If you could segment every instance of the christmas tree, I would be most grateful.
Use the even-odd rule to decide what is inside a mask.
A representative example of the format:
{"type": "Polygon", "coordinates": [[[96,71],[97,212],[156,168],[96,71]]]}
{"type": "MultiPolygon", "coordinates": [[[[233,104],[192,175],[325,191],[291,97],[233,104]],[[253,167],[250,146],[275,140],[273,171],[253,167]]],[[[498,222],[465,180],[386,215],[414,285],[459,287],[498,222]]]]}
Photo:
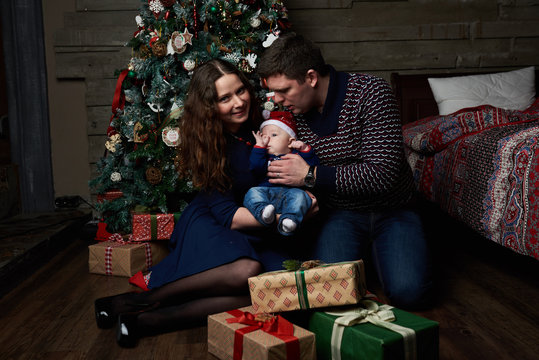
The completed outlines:
{"type": "Polygon", "coordinates": [[[127,45],[132,48],[132,55],[125,68],[117,71],[118,80],[113,101],[113,113],[107,133],[106,154],[97,164],[98,176],[90,181],[90,187],[100,195],[96,208],[101,214],[109,232],[131,233],[132,212],[159,213],[181,212],[195,191],[188,178],[180,178],[177,171],[179,159],[176,154],[181,117],[183,105],[192,72],[198,64],[214,58],[221,58],[235,64],[248,75],[257,89],[257,95],[264,99],[266,95],[256,75],[257,58],[279,33],[289,28],[286,9],[281,1],[249,0],[210,0],[204,1],[188,0],[143,0],[135,20],[138,28],[127,45]]]}

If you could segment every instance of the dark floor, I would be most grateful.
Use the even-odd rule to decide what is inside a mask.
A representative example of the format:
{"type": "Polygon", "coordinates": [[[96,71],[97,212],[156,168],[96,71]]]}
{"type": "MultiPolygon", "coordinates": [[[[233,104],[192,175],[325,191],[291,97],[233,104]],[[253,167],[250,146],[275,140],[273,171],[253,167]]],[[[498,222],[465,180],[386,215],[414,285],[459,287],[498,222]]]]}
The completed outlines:
{"type": "MultiPolygon", "coordinates": [[[[207,352],[207,328],[204,326],[141,339],[136,349],[122,349],[115,343],[115,329],[101,330],[96,327],[93,312],[93,302],[96,298],[134,290],[124,277],[98,275],[88,273],[88,245],[92,243],[83,230],[91,217],[88,210],[66,210],[53,213],[19,217],[0,222],[1,293],[11,292],[0,298],[0,323],[8,325],[0,333],[0,359],[181,359],[205,360],[216,359],[207,352]]],[[[431,309],[414,313],[439,322],[440,360],[489,360],[538,359],[539,309],[536,304],[539,296],[539,261],[518,254],[477,236],[445,216],[428,210],[433,221],[426,223],[429,242],[432,248],[435,271],[437,300],[431,309]]]]}
{"type": "Polygon", "coordinates": [[[81,233],[92,217],[90,209],[63,209],[51,212],[19,215],[0,220],[0,285],[0,297],[3,296],[45,264],[74,238],[79,238],[85,234],[81,233]]]}

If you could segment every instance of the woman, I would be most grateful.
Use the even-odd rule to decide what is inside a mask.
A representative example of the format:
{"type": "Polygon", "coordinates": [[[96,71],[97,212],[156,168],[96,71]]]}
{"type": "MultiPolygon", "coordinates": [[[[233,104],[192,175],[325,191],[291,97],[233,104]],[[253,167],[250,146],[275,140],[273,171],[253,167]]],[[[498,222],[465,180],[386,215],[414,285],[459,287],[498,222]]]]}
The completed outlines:
{"type": "Polygon", "coordinates": [[[98,327],[111,328],[118,319],[117,340],[121,346],[134,346],[140,336],[170,331],[206,320],[207,315],[245,306],[250,304],[247,279],[264,271],[279,269],[283,260],[292,256],[284,239],[272,232],[270,241],[266,230],[266,240],[259,230],[264,229],[247,209],[241,206],[245,193],[260,180],[254,178],[249,169],[249,154],[254,142],[252,131],[258,128],[261,120],[253,89],[246,77],[233,64],[220,60],[212,60],[196,68],[191,80],[185,104],[181,127],[181,145],[182,173],[188,172],[194,183],[201,191],[183,212],[170,239],[171,254],[151,269],[148,285],[149,291],[138,293],[129,293],[95,300],[95,310],[98,327]]]}

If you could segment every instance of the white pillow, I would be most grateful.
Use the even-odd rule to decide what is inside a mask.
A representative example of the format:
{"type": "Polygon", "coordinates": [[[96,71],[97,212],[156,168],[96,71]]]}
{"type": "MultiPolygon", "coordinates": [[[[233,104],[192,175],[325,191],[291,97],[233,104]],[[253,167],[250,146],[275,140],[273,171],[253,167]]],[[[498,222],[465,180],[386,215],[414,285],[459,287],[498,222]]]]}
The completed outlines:
{"type": "Polygon", "coordinates": [[[524,110],[530,106],[535,100],[535,70],[533,66],[517,70],[490,74],[475,75],[443,78],[428,78],[431,89],[438,106],[439,115],[447,115],[463,108],[473,107],[481,105],[490,105],[504,109],[517,110],[524,110]]]}

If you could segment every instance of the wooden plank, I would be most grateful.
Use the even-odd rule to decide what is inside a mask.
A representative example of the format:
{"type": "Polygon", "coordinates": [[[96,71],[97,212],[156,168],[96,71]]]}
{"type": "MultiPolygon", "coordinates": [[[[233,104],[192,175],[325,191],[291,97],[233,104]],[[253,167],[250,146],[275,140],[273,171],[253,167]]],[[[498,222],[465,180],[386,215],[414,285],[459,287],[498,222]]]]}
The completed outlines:
{"type": "Polygon", "coordinates": [[[289,18],[293,26],[301,27],[316,24],[350,26],[366,27],[371,26],[392,26],[426,24],[461,23],[480,21],[498,21],[498,11],[496,3],[488,0],[477,0],[468,2],[466,7],[462,7],[459,2],[424,2],[370,3],[354,2],[354,6],[350,9],[309,9],[290,11],[289,18]]]}
{"type": "Polygon", "coordinates": [[[75,53],[56,53],[56,77],[60,79],[65,78],[80,78],[93,77],[100,78],[113,76],[115,71],[126,67],[127,63],[131,56],[131,51],[127,48],[121,48],[121,50],[114,52],[97,52],[75,53]]]}
{"type": "Polygon", "coordinates": [[[75,29],[63,29],[55,33],[55,46],[72,47],[70,46],[83,47],[89,47],[104,46],[109,47],[114,46],[123,47],[133,36],[133,28],[119,26],[112,28],[101,28],[75,29]]]}
{"type": "Polygon", "coordinates": [[[104,79],[102,78],[94,78],[86,80],[86,106],[99,106],[106,105],[110,108],[113,100],[117,79],[115,78],[104,79]]]}
{"type": "Polygon", "coordinates": [[[137,28],[135,18],[139,13],[139,11],[89,11],[85,12],[73,12],[64,14],[64,28],[68,29],[71,28],[89,28],[125,26],[131,26],[134,32],[137,28]]]}
{"type": "Polygon", "coordinates": [[[475,67],[479,67],[481,54],[503,54],[509,51],[511,44],[510,40],[503,41],[486,39],[473,41],[459,40],[450,40],[442,42],[436,41],[413,41],[369,42],[349,43],[345,46],[341,43],[321,43],[320,47],[327,62],[342,70],[355,71],[388,71],[392,69],[432,69],[455,68],[460,57],[462,64],[475,63],[475,67]]]}
{"type": "Polygon", "coordinates": [[[88,138],[88,159],[89,163],[95,163],[103,156],[106,149],[105,144],[108,138],[106,135],[89,135],[88,138]]]}
{"type": "Polygon", "coordinates": [[[284,3],[287,9],[330,9],[347,8],[351,8],[354,1],[350,0],[286,0],[284,3]]]}
{"type": "Polygon", "coordinates": [[[524,4],[514,4],[514,2],[510,2],[513,6],[506,6],[504,5],[500,6],[500,19],[509,20],[524,20],[537,21],[539,18],[539,9],[537,1],[525,1],[524,4]]]}
{"type": "Polygon", "coordinates": [[[91,106],[87,107],[87,114],[88,122],[87,129],[88,135],[105,135],[110,122],[111,112],[111,105],[107,106],[91,106]]]}
{"type": "Polygon", "coordinates": [[[139,10],[141,4],[141,0],[117,0],[113,1],[107,0],[76,0],[76,7],[77,11],[109,11],[114,10],[118,11],[133,10],[139,10]]]}
{"type": "Polygon", "coordinates": [[[437,40],[460,39],[466,39],[470,38],[469,24],[465,23],[453,23],[449,24],[432,24],[412,25],[390,26],[374,26],[358,27],[357,24],[351,25],[340,24],[330,25],[323,27],[310,25],[308,26],[298,26],[294,29],[299,33],[304,35],[314,42],[344,42],[367,41],[384,41],[407,40],[437,40]]]}
{"type": "Polygon", "coordinates": [[[525,37],[539,37],[539,28],[537,18],[539,18],[539,13],[538,16],[534,21],[497,21],[477,22],[471,25],[472,37],[475,38],[502,38],[525,37]]]}

